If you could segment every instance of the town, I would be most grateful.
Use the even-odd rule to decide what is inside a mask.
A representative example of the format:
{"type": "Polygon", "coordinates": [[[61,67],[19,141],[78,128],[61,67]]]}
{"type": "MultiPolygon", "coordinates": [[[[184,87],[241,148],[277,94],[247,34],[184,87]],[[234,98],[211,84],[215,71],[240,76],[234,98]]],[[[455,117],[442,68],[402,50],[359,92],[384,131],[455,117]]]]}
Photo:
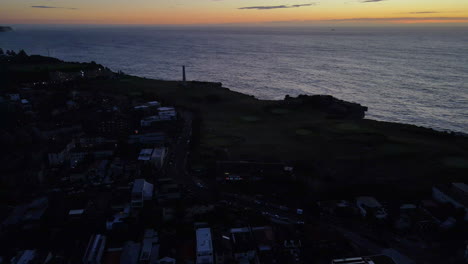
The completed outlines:
{"type": "MultiPolygon", "coordinates": [[[[130,264],[145,263],[158,264],[191,263],[201,264],[222,263],[292,263],[372,264],[457,263],[468,262],[468,186],[466,182],[437,182],[412,195],[379,195],[371,185],[341,194],[316,195],[303,181],[304,174],[291,159],[276,160],[226,159],[226,151],[207,165],[199,162],[201,156],[195,153],[200,140],[200,120],[198,113],[151,93],[137,91],[126,93],[108,90],[87,89],[79,84],[91,80],[117,80],[125,78],[124,73],[115,73],[97,64],[73,66],[82,70],[50,72],[44,80],[35,77],[25,81],[9,83],[0,93],[2,124],[0,140],[2,148],[1,169],[0,263],[37,263],[130,264]]],[[[23,52],[9,52],[0,55],[3,65],[29,57],[23,52]]],[[[213,84],[180,81],[177,85],[184,89],[213,84]]]]}

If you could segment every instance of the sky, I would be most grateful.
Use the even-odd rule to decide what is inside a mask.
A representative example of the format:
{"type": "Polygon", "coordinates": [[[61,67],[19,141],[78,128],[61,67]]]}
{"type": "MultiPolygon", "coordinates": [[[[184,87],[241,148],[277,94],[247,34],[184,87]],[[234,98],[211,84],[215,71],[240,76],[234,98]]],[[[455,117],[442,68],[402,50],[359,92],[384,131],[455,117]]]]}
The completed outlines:
{"type": "Polygon", "coordinates": [[[274,25],[360,25],[433,24],[468,25],[468,0],[310,0],[164,0],[0,0],[0,24],[143,24],[166,25],[219,24],[274,25]]]}

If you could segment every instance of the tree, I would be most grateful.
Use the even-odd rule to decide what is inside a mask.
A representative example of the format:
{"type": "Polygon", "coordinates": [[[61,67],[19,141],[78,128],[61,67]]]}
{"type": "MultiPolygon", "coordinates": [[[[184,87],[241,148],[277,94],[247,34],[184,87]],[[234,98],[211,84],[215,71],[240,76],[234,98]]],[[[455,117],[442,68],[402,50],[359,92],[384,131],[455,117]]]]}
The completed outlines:
{"type": "Polygon", "coordinates": [[[0,55],[4,55],[4,52],[2,48],[0,48],[0,55]]]}
{"type": "Polygon", "coordinates": [[[11,50],[7,50],[6,53],[7,55],[12,56],[16,56],[16,55],[15,51],[11,50]]]}
{"type": "Polygon", "coordinates": [[[26,52],[22,49],[21,49],[18,54],[18,56],[23,57],[27,57],[28,56],[26,52]]]}

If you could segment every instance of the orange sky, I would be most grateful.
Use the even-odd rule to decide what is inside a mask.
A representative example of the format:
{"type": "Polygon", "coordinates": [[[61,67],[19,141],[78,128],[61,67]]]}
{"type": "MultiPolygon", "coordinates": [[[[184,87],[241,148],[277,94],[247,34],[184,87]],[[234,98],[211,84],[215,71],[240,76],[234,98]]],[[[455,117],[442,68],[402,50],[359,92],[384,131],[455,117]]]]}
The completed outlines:
{"type": "Polygon", "coordinates": [[[359,24],[383,24],[446,23],[468,25],[468,0],[328,0],[308,1],[296,0],[292,1],[284,0],[146,0],[81,0],[77,1],[69,0],[1,0],[0,7],[0,24],[36,23],[91,24],[204,24],[249,23],[284,22],[281,24],[302,25],[315,24],[319,25],[328,24],[350,25],[359,24]]]}

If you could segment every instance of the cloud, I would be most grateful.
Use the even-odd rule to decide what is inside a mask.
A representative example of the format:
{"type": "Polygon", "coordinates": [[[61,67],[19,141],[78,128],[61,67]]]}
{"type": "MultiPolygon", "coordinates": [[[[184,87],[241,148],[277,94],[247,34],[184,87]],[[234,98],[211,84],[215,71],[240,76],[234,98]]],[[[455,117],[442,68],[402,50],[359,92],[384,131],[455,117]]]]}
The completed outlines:
{"type": "Polygon", "coordinates": [[[365,3],[369,3],[380,2],[387,1],[385,0],[365,0],[360,2],[365,3]]]}
{"type": "Polygon", "coordinates": [[[451,21],[459,21],[464,20],[468,21],[468,17],[404,17],[382,18],[375,18],[369,17],[371,18],[356,18],[338,19],[322,20],[320,21],[333,22],[380,22],[378,21],[386,22],[399,21],[403,20],[412,21],[425,21],[430,20],[451,21]]]}
{"type": "Polygon", "coordinates": [[[33,8],[42,8],[46,9],[51,8],[56,8],[58,7],[50,6],[30,6],[33,8]]]}
{"type": "Polygon", "coordinates": [[[31,8],[47,9],[62,9],[75,10],[78,8],[70,8],[64,7],[48,6],[41,5],[37,6],[31,6],[31,8]]]}
{"type": "Polygon", "coordinates": [[[410,12],[407,14],[430,14],[439,13],[441,12],[431,11],[419,11],[417,12],[410,12]]]}
{"type": "Polygon", "coordinates": [[[266,10],[277,9],[296,8],[302,7],[313,6],[317,4],[315,3],[309,3],[307,4],[286,5],[268,6],[259,6],[241,7],[237,9],[246,10],[266,10]]]}

